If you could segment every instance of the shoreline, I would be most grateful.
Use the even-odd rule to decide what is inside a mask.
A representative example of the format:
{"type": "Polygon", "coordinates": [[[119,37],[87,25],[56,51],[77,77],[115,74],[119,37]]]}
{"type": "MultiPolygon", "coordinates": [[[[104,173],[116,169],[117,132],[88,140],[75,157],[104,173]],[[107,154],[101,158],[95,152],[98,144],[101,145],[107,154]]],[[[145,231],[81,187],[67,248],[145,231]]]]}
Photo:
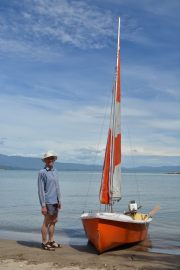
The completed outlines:
{"type": "MultiPolygon", "coordinates": [[[[156,239],[157,235],[152,238],[152,236],[148,235],[148,236],[144,241],[137,244],[131,247],[132,250],[138,251],[142,251],[150,253],[157,253],[171,255],[180,255],[180,248],[178,239],[168,240],[170,239],[156,239]]],[[[35,242],[41,242],[41,235],[40,230],[36,231],[23,231],[15,230],[17,231],[7,230],[1,230],[0,228],[0,240],[24,241],[35,242]]],[[[64,246],[80,246],[85,247],[87,244],[87,240],[86,236],[82,237],[72,235],[68,233],[61,229],[60,231],[56,231],[56,240],[62,244],[64,246]]]]}
{"type": "Polygon", "coordinates": [[[20,241],[0,239],[0,269],[14,270],[19,269],[57,269],[73,270],[74,269],[103,269],[112,270],[119,269],[123,270],[130,269],[179,269],[180,265],[180,255],[171,255],[159,253],[153,253],[144,251],[136,250],[130,247],[117,249],[98,255],[95,249],[89,244],[85,246],[69,245],[65,245],[60,249],[56,249],[56,251],[45,251],[40,248],[40,242],[24,241],[20,241]]]}

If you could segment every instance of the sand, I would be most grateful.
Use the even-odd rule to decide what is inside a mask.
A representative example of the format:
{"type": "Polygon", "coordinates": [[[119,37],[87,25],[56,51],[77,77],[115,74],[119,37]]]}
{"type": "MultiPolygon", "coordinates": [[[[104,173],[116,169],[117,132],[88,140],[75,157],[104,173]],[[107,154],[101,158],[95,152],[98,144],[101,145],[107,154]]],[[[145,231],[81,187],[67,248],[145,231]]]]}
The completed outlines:
{"type": "Polygon", "coordinates": [[[156,253],[152,253],[135,249],[130,247],[111,251],[98,255],[95,250],[91,245],[83,246],[64,246],[60,249],[56,249],[56,251],[45,251],[40,248],[40,243],[36,242],[17,241],[9,240],[0,240],[0,270],[15,270],[19,269],[28,270],[56,270],[54,269],[73,270],[85,269],[89,270],[94,269],[121,270],[132,269],[137,270],[144,269],[180,269],[180,255],[171,255],[156,253]]]}

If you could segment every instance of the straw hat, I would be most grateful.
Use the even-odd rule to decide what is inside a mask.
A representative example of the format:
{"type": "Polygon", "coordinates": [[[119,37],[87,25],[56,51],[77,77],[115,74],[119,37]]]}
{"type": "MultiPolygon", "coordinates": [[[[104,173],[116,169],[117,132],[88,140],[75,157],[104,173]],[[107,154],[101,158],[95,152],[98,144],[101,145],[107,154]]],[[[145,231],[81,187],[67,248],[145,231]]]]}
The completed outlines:
{"type": "Polygon", "coordinates": [[[54,158],[56,161],[58,157],[57,154],[52,151],[48,151],[43,155],[42,160],[43,162],[46,158],[50,157],[54,157],[54,158]]]}

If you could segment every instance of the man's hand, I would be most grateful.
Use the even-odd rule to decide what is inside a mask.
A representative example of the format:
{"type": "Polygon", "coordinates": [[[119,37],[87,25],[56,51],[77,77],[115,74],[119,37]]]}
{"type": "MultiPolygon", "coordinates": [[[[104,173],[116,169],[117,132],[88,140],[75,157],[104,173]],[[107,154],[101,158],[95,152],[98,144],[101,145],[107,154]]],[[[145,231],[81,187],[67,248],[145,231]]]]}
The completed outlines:
{"type": "Polygon", "coordinates": [[[42,207],[41,209],[41,213],[44,215],[48,214],[47,213],[47,208],[46,207],[42,207]]]}
{"type": "Polygon", "coordinates": [[[58,208],[61,209],[61,202],[58,202],[58,208]]]}

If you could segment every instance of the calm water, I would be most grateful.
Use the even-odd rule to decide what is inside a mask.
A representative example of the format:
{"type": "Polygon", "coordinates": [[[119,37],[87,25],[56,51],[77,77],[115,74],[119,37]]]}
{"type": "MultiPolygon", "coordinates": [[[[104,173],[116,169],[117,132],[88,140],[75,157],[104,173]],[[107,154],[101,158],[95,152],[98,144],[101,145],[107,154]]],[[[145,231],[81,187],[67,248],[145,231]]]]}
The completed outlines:
{"type": "MultiPolygon", "coordinates": [[[[154,218],[150,226],[149,237],[140,247],[153,252],[160,252],[174,254],[180,254],[180,175],[146,174],[139,174],[135,176],[130,174],[123,174],[123,199],[116,207],[119,211],[123,211],[127,209],[128,202],[133,199],[140,201],[143,206],[142,210],[145,212],[150,210],[157,204],[161,204],[161,210],[154,218]]],[[[0,238],[6,238],[18,240],[40,241],[40,227],[42,223],[42,216],[40,212],[40,208],[37,193],[37,171],[8,171],[0,170],[0,238]]],[[[81,224],[80,215],[84,210],[89,210],[94,211],[99,210],[98,194],[99,190],[99,182],[101,175],[100,173],[77,172],[60,172],[60,184],[62,196],[62,209],[59,220],[61,221],[56,225],[57,239],[65,244],[86,245],[87,241],[81,224]]]]}

